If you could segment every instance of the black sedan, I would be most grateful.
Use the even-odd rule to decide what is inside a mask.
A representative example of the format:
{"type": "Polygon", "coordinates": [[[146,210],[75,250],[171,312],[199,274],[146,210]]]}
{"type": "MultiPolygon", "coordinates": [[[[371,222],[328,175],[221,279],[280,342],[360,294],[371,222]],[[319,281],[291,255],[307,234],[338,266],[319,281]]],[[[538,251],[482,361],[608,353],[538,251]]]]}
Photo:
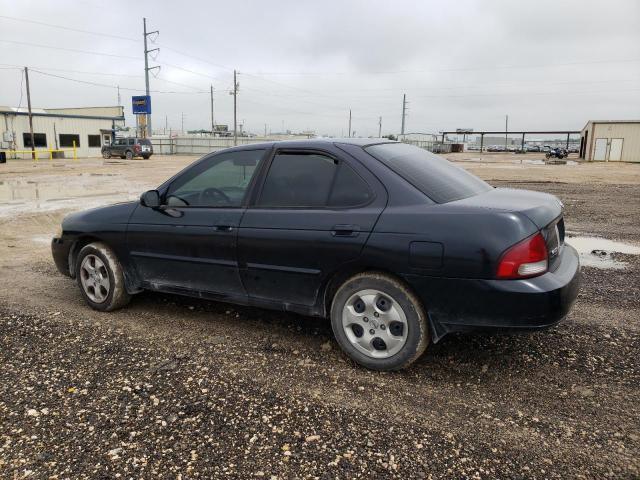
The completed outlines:
{"type": "Polygon", "coordinates": [[[563,204],[553,195],[521,190],[495,188],[446,160],[417,147],[383,140],[348,139],[265,143],[236,147],[207,155],[136,201],[71,214],[63,220],[61,235],[52,240],[53,257],[60,272],[76,278],[84,299],[94,309],[108,311],[124,306],[135,293],[148,289],[330,318],[335,338],[343,350],[357,363],[378,370],[400,369],[414,362],[431,342],[437,342],[447,333],[487,327],[514,330],[542,329],[564,318],[578,293],[580,268],[577,252],[564,242],[563,204]]]}

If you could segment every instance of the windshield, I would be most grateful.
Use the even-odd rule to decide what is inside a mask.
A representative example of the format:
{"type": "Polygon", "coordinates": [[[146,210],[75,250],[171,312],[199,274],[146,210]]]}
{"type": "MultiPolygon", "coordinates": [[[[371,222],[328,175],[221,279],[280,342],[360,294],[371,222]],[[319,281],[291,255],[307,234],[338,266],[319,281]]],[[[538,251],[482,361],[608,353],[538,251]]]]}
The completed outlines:
{"type": "Polygon", "coordinates": [[[366,147],[365,150],[434,201],[438,203],[445,203],[470,197],[491,190],[491,186],[476,176],[454,165],[445,159],[418,147],[402,143],[388,143],[366,147]]]}
{"type": "Polygon", "coordinates": [[[150,141],[151,140],[145,139],[139,139],[138,142],[141,145],[148,145],[148,146],[152,145],[150,141]]]}

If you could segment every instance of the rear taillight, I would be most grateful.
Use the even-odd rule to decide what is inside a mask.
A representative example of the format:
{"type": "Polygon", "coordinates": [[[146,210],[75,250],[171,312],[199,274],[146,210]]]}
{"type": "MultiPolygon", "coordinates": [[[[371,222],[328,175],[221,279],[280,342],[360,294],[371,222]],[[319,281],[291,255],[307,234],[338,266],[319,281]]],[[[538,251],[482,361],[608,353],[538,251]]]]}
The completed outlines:
{"type": "Polygon", "coordinates": [[[548,268],[548,253],[545,240],[540,232],[518,243],[508,249],[501,257],[498,264],[497,274],[497,278],[508,279],[525,278],[539,275],[546,272],[548,268]]]}

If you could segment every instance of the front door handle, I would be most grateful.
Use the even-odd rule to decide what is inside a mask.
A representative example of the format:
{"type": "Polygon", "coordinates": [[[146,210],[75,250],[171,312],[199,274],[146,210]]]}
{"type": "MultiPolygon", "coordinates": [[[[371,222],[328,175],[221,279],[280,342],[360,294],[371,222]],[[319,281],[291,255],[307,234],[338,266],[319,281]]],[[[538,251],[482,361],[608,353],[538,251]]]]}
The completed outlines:
{"type": "Polygon", "coordinates": [[[360,227],[357,225],[346,224],[344,225],[335,225],[332,229],[332,236],[349,237],[353,237],[359,235],[360,227]]]}
{"type": "Polygon", "coordinates": [[[214,228],[216,231],[225,232],[229,232],[233,231],[233,227],[229,225],[215,225],[214,228]]]}

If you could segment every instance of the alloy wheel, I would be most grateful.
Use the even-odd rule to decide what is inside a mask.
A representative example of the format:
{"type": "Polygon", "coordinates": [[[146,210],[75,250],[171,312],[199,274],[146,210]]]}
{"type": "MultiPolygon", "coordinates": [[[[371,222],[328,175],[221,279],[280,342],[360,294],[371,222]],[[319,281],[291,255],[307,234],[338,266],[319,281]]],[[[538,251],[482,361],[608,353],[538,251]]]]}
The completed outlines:
{"type": "Polygon", "coordinates": [[[342,325],[347,338],[357,350],[369,357],[379,359],[388,358],[399,352],[406,343],[408,334],[408,325],[406,315],[400,304],[389,295],[376,289],[366,289],[355,293],[346,301],[342,314],[342,325]]]}
{"type": "Polygon", "coordinates": [[[101,303],[105,301],[109,294],[111,286],[107,269],[103,261],[97,255],[89,254],[83,260],[81,264],[80,271],[81,283],[84,291],[91,301],[97,303],[101,303]]]}

